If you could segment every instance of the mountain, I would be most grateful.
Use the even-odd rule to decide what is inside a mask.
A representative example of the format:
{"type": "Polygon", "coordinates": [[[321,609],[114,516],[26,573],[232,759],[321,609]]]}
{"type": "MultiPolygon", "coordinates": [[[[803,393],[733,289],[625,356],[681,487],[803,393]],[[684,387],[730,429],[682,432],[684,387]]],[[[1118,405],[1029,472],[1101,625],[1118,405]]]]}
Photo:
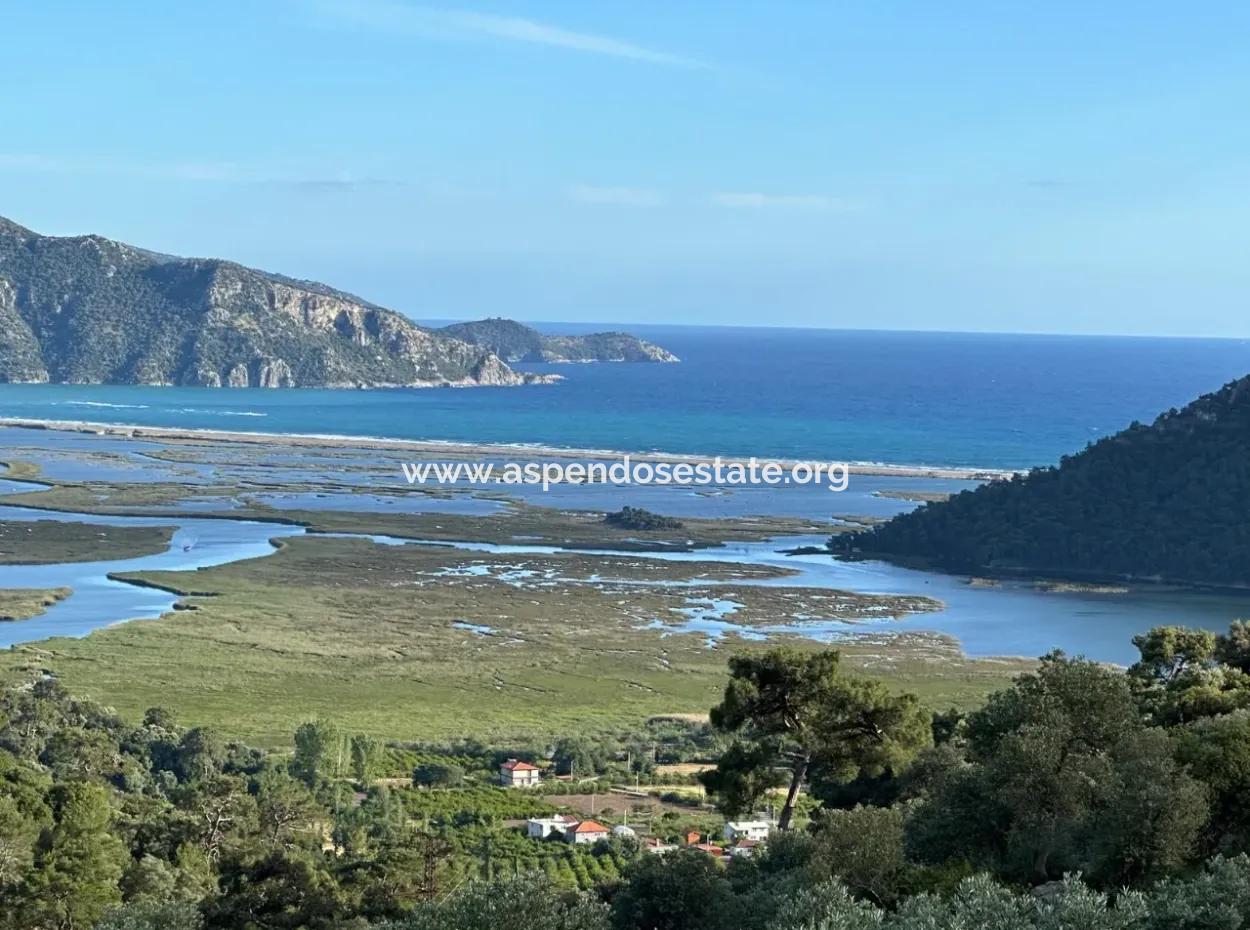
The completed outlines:
{"type": "Polygon", "coordinates": [[[442,328],[438,332],[490,350],[507,362],[544,362],[555,363],[578,362],[679,362],[677,356],[659,346],[623,332],[609,332],[575,336],[560,336],[546,335],[518,322],[497,318],[455,324],[442,328]]]}
{"type": "Polygon", "coordinates": [[[418,326],[402,315],[324,285],[254,270],[226,260],[174,258],[97,236],[45,237],[0,217],[0,381],[265,387],[506,386],[551,381],[553,377],[519,374],[488,349],[418,326]]]}
{"type": "Polygon", "coordinates": [[[1250,380],[1247,376],[1182,408],[1164,413],[1148,426],[1137,423],[1048,468],[1039,468],[1013,479],[993,482],[938,503],[931,503],[864,532],[829,541],[835,552],[915,561],[956,572],[1087,578],[1127,578],[1238,587],[1250,585],[1250,380]]]}

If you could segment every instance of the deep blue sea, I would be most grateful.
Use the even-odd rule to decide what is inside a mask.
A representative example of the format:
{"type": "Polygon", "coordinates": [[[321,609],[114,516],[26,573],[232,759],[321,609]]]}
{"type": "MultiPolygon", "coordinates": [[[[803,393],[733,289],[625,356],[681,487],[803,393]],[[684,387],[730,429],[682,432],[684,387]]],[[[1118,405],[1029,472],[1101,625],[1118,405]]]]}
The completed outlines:
{"type": "MultiPolygon", "coordinates": [[[[637,450],[1011,468],[1047,463],[1137,419],[1145,421],[1250,371],[1250,341],[962,334],[629,325],[621,327],[670,348],[684,360],[676,365],[624,364],[525,366],[527,370],[559,372],[568,379],[560,385],[522,388],[361,391],[292,390],[285,391],[75,386],[0,385],[0,416],[280,433],[311,433],[496,443],[534,443],[575,448],[637,450]]],[[[606,326],[538,325],[548,332],[586,332],[606,326]]]]}

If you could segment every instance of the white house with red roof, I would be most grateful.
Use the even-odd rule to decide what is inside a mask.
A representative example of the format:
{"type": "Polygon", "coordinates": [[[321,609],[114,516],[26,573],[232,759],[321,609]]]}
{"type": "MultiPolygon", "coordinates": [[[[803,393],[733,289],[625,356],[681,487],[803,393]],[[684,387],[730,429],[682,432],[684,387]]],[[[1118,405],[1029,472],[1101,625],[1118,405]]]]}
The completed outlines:
{"type": "Polygon", "coordinates": [[[570,827],[565,834],[566,841],[573,844],[591,844],[608,838],[610,834],[609,828],[593,820],[587,820],[570,827]]]}
{"type": "Polygon", "coordinates": [[[531,787],[538,785],[540,781],[540,772],[538,768],[530,763],[514,759],[509,759],[500,766],[499,777],[501,785],[514,788],[531,787]]]}

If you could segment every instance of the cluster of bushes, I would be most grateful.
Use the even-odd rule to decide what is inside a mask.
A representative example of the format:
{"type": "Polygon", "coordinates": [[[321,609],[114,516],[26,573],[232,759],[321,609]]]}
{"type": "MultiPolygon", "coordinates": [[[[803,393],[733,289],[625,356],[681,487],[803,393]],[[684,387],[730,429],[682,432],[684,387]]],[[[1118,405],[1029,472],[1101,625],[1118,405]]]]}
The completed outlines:
{"type": "Polygon", "coordinates": [[[654,513],[641,508],[626,506],[619,511],[605,515],[603,522],[608,525],[618,528],[637,531],[658,531],[683,529],[684,524],[678,519],[654,513]]]}

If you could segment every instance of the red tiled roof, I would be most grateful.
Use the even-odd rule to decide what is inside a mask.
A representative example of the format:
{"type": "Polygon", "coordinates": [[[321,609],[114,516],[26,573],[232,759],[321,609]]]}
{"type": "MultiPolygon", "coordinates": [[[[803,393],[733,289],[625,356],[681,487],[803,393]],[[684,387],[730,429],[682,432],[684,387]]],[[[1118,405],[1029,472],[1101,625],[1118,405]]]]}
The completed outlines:
{"type": "Polygon", "coordinates": [[[574,834],[594,833],[605,833],[609,832],[607,827],[595,821],[588,820],[580,823],[571,829],[574,834]]]}
{"type": "Polygon", "coordinates": [[[506,771],[538,771],[537,767],[526,762],[512,759],[504,763],[501,768],[506,771]]]}

